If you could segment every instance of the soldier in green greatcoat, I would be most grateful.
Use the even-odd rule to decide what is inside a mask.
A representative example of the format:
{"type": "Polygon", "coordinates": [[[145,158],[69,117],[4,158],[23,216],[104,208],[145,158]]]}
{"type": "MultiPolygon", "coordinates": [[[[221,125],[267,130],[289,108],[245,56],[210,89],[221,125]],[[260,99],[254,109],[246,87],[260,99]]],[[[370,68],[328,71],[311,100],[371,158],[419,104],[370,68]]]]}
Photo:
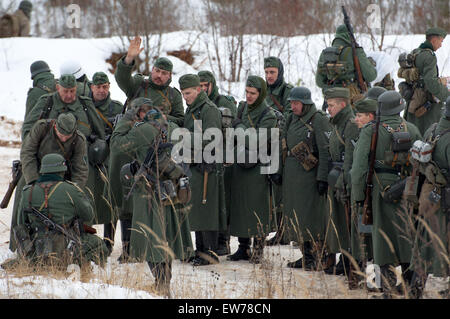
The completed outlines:
{"type": "MultiPolygon", "coordinates": [[[[108,158],[96,168],[102,173],[94,175],[95,180],[91,183],[95,185],[94,196],[96,200],[97,216],[97,223],[104,223],[104,234],[105,242],[109,250],[112,251],[114,244],[114,237],[118,216],[116,215],[109,191],[110,187],[110,177],[113,173],[119,175],[119,171],[112,172],[108,170],[109,156],[108,151],[108,158]]],[[[90,87],[91,92],[89,97],[92,99],[96,111],[103,125],[106,140],[108,144],[112,133],[114,123],[116,116],[122,112],[124,106],[118,101],[112,100],[110,96],[110,83],[107,75],[103,71],[94,73],[90,87]]]]}
{"type": "Polygon", "coordinates": [[[414,87],[414,94],[408,104],[407,108],[404,115],[406,120],[416,125],[422,134],[434,123],[438,122],[441,116],[443,104],[449,95],[449,90],[447,87],[445,77],[442,81],[439,77],[439,72],[437,64],[437,60],[435,52],[441,47],[447,32],[440,28],[435,27],[426,30],[426,41],[416,49],[412,51],[412,55],[415,57],[413,63],[417,73],[417,78],[411,77],[407,79],[414,87]]]}
{"type": "MultiPolygon", "coordinates": [[[[354,66],[351,43],[349,32],[345,25],[340,25],[336,30],[335,37],[332,42],[332,46],[324,49],[319,57],[317,70],[315,80],[317,86],[321,88],[323,93],[329,88],[334,87],[347,87],[350,91],[350,101],[352,105],[361,98],[363,93],[357,83],[356,71],[354,66]]],[[[377,73],[376,69],[366,55],[362,47],[356,48],[356,54],[359,61],[364,82],[368,85],[376,79],[377,73]]],[[[325,111],[325,103],[323,109],[325,111]]]]}
{"type": "Polygon", "coordinates": [[[311,91],[305,87],[296,87],[291,90],[289,100],[293,112],[287,116],[283,138],[287,147],[283,168],[283,193],[284,215],[286,219],[285,231],[289,235],[288,239],[301,243],[303,257],[296,261],[288,263],[288,267],[301,268],[308,270],[316,269],[317,265],[316,258],[320,260],[320,256],[325,236],[326,214],[326,205],[328,185],[327,179],[328,175],[328,145],[331,128],[326,114],[322,110],[317,110],[311,98],[311,91]]]}
{"type": "MultiPolygon", "coordinates": [[[[147,262],[155,278],[156,283],[155,287],[160,293],[168,295],[171,276],[171,265],[173,259],[185,259],[185,246],[191,246],[189,223],[179,221],[185,213],[176,208],[181,201],[177,191],[174,198],[166,184],[171,184],[173,189],[178,190],[180,185],[180,178],[184,176],[185,171],[170,158],[171,147],[167,148],[169,142],[168,123],[163,114],[150,99],[140,99],[136,108],[128,110],[114,131],[111,140],[111,150],[129,154],[137,161],[126,165],[124,169],[128,166],[128,176],[135,184],[132,188],[133,208],[130,244],[130,256],[133,260],[147,262]],[[119,125],[123,121],[132,121],[136,116],[139,120],[133,125],[119,125]]],[[[188,204],[186,200],[182,205],[188,204]]]]}
{"type": "Polygon", "coordinates": [[[202,134],[209,129],[216,129],[221,132],[222,128],[221,115],[219,110],[216,105],[209,100],[206,93],[201,88],[199,75],[191,74],[185,74],[179,80],[180,88],[187,105],[183,127],[190,131],[191,152],[194,162],[191,166],[192,175],[191,179],[192,197],[190,203],[192,205],[189,215],[189,223],[192,231],[195,231],[196,243],[196,255],[193,261],[194,266],[206,265],[219,262],[216,252],[218,243],[218,231],[226,231],[226,213],[221,192],[221,183],[223,186],[223,168],[221,163],[206,163],[205,159],[202,155],[206,145],[210,144],[205,140],[195,142],[195,133],[202,134]]]}
{"type": "MultiPolygon", "coordinates": [[[[382,275],[381,286],[384,297],[389,297],[396,284],[396,278],[392,266],[402,266],[404,280],[409,283],[412,274],[408,269],[411,257],[412,241],[413,229],[409,226],[413,225],[410,214],[406,209],[401,200],[402,192],[392,192],[400,182],[409,175],[408,152],[413,142],[422,138],[416,126],[401,118],[399,114],[404,110],[406,103],[398,92],[388,91],[378,97],[380,121],[375,157],[372,197],[373,224],[372,232],[374,263],[380,266],[382,275]],[[396,137],[401,133],[403,134],[401,140],[396,137]]],[[[374,122],[362,128],[354,153],[353,166],[351,172],[352,198],[360,207],[365,199],[366,179],[369,168],[369,156],[374,122]]]]}
{"type": "MultiPolygon", "coordinates": [[[[446,106],[443,115],[438,123],[429,128],[424,135],[424,141],[427,141],[434,145],[430,161],[423,166],[433,165],[437,168],[434,175],[425,174],[426,179],[425,183],[422,187],[422,194],[420,194],[418,214],[417,218],[418,222],[417,232],[415,240],[410,268],[414,271],[412,282],[412,297],[417,298],[422,297],[428,276],[431,274],[436,277],[447,278],[450,273],[450,264],[448,260],[450,253],[450,217],[449,213],[450,207],[450,198],[449,179],[450,165],[449,161],[450,157],[450,126],[450,96],[446,101],[446,106]],[[441,196],[436,203],[432,203],[429,199],[433,191],[441,196]]],[[[448,298],[449,292],[448,288],[440,293],[444,298],[448,298]]]]}
{"type": "MultiPolygon", "coordinates": [[[[277,125],[281,132],[280,136],[283,135],[283,129],[285,121],[289,113],[291,113],[291,107],[288,99],[290,92],[293,87],[291,84],[285,82],[284,77],[284,67],[282,62],[279,58],[272,56],[264,58],[264,65],[265,77],[268,90],[265,101],[274,111],[277,118],[277,125]]],[[[276,235],[265,242],[268,246],[278,244],[284,245],[289,244],[289,240],[284,236],[283,221],[283,212],[282,187],[279,182],[272,178],[271,187],[272,187],[274,212],[275,216],[273,223],[276,229],[276,235]]]]}
{"type": "Polygon", "coordinates": [[[86,97],[90,96],[90,82],[83,69],[79,61],[75,60],[67,60],[61,64],[60,69],[60,75],[67,74],[71,74],[75,77],[77,86],[77,95],[82,96],[86,96],[86,97]]]}
{"type": "MultiPolygon", "coordinates": [[[[22,144],[20,154],[22,166],[22,176],[17,185],[17,189],[22,189],[26,184],[30,184],[39,178],[39,171],[42,159],[46,154],[53,153],[58,153],[64,156],[67,162],[68,168],[66,175],[66,179],[78,184],[81,188],[85,186],[88,178],[88,166],[86,150],[86,139],[80,132],[76,130],[77,126],[75,117],[71,114],[60,114],[57,120],[39,120],[32,128],[30,133],[22,144]]],[[[22,192],[16,191],[11,222],[11,230],[14,226],[17,218],[18,208],[21,198],[22,192]]],[[[10,248],[13,252],[16,248],[16,244],[11,232],[10,244],[10,248]]]]}
{"type": "Polygon", "coordinates": [[[350,252],[350,220],[351,216],[350,209],[350,170],[352,166],[354,145],[358,139],[359,132],[358,128],[354,122],[354,114],[350,105],[350,91],[346,88],[335,87],[325,91],[325,97],[328,107],[332,129],[329,142],[330,164],[331,169],[329,173],[328,180],[329,187],[328,194],[328,210],[326,236],[326,243],[329,254],[330,254],[325,272],[329,274],[349,275],[349,261],[342,253],[338,264],[335,268],[335,255],[343,251],[350,252]]]}
{"type": "MultiPolygon", "coordinates": [[[[89,172],[89,176],[86,188],[87,196],[92,195],[92,200],[96,200],[94,195],[102,196],[102,192],[95,192],[95,186],[96,175],[102,175],[98,167],[107,159],[107,145],[105,139],[105,132],[101,120],[96,111],[92,101],[89,97],[83,96],[77,94],[77,84],[74,76],[66,74],[61,76],[56,87],[57,91],[54,93],[41,96],[33,109],[29,115],[25,120],[22,129],[22,139],[26,138],[33,124],[40,119],[56,119],[60,113],[72,113],[77,120],[78,130],[86,137],[88,148],[89,172]]],[[[96,207],[94,206],[96,213],[95,224],[98,219],[96,207]]]]}
{"type": "MultiPolygon", "coordinates": [[[[233,254],[228,256],[227,260],[248,260],[253,263],[260,263],[263,257],[265,238],[270,230],[270,222],[269,183],[267,174],[261,172],[263,165],[259,160],[251,161],[251,154],[252,148],[250,141],[254,142],[259,156],[261,151],[259,137],[252,135],[245,136],[245,145],[237,145],[236,149],[237,153],[236,163],[233,167],[231,199],[230,234],[239,238],[239,249],[233,254]],[[240,160],[239,155],[240,151],[244,151],[245,161],[240,160]],[[250,253],[250,245],[253,237],[253,251],[250,253]]],[[[277,120],[275,114],[265,101],[267,90],[266,82],[259,76],[249,76],[246,82],[246,100],[240,103],[238,109],[238,116],[233,123],[235,130],[241,129],[245,132],[252,127],[258,135],[262,129],[268,129],[267,137],[271,136],[271,129],[276,127],[277,120]]],[[[271,143],[270,138],[263,142],[271,143]]],[[[271,150],[275,152],[280,150],[271,150]]]]}
{"type": "Polygon", "coordinates": [[[135,59],[144,48],[140,48],[141,40],[140,36],[136,38],[130,41],[130,45],[126,56],[119,60],[115,74],[116,81],[120,88],[126,95],[129,101],[138,97],[148,97],[160,108],[167,117],[167,121],[173,121],[179,126],[183,126],[184,112],[182,98],[180,93],[176,88],[169,86],[172,80],[173,63],[167,58],[163,57],[159,57],[155,62],[151,72],[151,76],[146,80],[142,74],[130,75],[135,64],[135,59]]]}
{"type": "Polygon", "coordinates": [[[90,223],[94,216],[93,208],[80,187],[73,183],[64,179],[67,167],[65,158],[59,154],[51,153],[43,156],[39,172],[40,176],[34,183],[26,185],[23,189],[16,226],[12,230],[18,242],[19,263],[21,258],[27,259],[32,265],[41,266],[47,265],[61,267],[65,269],[69,264],[76,263],[80,265],[88,264],[92,261],[103,266],[106,261],[107,249],[102,240],[94,234],[86,232],[83,224],[90,223]],[[71,238],[46,224],[28,210],[32,208],[36,209],[66,231],[71,238]]]}
{"type": "Polygon", "coordinates": [[[30,65],[31,78],[33,81],[33,87],[28,90],[26,103],[26,107],[24,119],[25,119],[32,109],[41,95],[51,93],[56,90],[56,81],[48,65],[45,61],[35,61],[30,65]]]}
{"type": "MultiPolygon", "coordinates": [[[[221,112],[222,118],[222,128],[225,133],[226,128],[226,124],[233,120],[237,114],[236,102],[233,97],[220,94],[216,82],[214,75],[209,71],[200,71],[198,75],[200,79],[200,84],[202,88],[207,94],[209,99],[218,107],[221,112]]],[[[218,239],[218,246],[216,252],[219,256],[231,254],[229,244],[230,239],[229,230],[230,202],[231,182],[232,168],[229,166],[223,169],[224,173],[223,184],[223,189],[225,201],[224,203],[227,215],[227,230],[223,232],[219,232],[218,239]]]]}

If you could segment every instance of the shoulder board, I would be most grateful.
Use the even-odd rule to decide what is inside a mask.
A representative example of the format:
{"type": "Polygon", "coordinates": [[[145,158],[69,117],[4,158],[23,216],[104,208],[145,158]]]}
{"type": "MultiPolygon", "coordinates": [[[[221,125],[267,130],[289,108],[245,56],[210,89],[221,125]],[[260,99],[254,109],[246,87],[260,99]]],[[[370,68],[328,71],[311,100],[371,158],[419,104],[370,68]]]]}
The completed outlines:
{"type": "Polygon", "coordinates": [[[141,121],[143,122],[136,122],[134,125],[134,127],[137,127],[142,125],[146,122],[141,121]]]}
{"type": "Polygon", "coordinates": [[[27,190],[27,189],[31,188],[32,184],[28,184],[23,187],[23,191],[27,190]]]}
{"type": "Polygon", "coordinates": [[[327,116],[327,113],[322,110],[320,110],[320,109],[315,112],[318,113],[319,113],[324,116],[327,116]]]}
{"type": "Polygon", "coordinates": [[[77,97],[84,100],[88,100],[92,101],[92,99],[90,97],[81,95],[77,97]]]}

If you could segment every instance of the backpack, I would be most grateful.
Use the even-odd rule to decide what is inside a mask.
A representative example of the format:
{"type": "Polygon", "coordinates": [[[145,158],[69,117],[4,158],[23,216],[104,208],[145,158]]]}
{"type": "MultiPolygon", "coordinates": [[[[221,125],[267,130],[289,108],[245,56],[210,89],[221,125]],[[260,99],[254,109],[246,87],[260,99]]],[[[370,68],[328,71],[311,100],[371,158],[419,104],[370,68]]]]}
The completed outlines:
{"type": "Polygon", "coordinates": [[[342,53],[349,46],[333,47],[334,46],[325,48],[322,52],[322,59],[319,60],[318,68],[318,72],[322,74],[326,75],[328,81],[328,85],[335,83],[340,83],[350,79],[347,75],[350,68],[348,64],[345,60],[341,60],[340,57],[342,53]]]}
{"type": "Polygon", "coordinates": [[[9,14],[4,14],[0,19],[0,38],[15,37],[14,30],[18,28],[17,27],[17,22],[13,15],[9,14]]]}

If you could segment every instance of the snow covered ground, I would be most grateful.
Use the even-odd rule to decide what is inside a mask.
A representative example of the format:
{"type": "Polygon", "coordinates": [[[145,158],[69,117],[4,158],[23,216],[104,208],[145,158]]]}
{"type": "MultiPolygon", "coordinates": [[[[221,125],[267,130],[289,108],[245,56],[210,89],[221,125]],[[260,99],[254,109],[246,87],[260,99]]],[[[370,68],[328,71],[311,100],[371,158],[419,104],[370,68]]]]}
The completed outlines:
{"type": "MultiPolygon", "coordinates": [[[[230,262],[221,256],[221,264],[194,268],[188,264],[174,261],[171,294],[173,298],[342,298],[368,298],[372,295],[363,290],[348,290],[343,276],[329,276],[319,272],[309,272],[285,267],[287,262],[298,259],[301,255],[300,250],[293,245],[269,247],[265,249],[265,262],[256,266],[246,262],[230,262]]],[[[105,71],[110,77],[112,98],[125,102],[125,96],[118,87],[112,74],[107,71],[109,66],[105,61],[112,51],[117,51],[120,42],[118,38],[98,39],[61,39],[11,38],[0,40],[0,197],[5,193],[10,179],[10,168],[12,160],[19,158],[20,128],[25,108],[26,92],[32,84],[29,69],[31,63],[37,60],[45,60],[58,78],[60,64],[67,59],[79,59],[89,79],[96,71],[105,71]],[[16,145],[6,143],[15,140],[16,145]]],[[[19,275],[0,270],[0,298],[134,298],[159,298],[150,288],[154,281],[146,264],[119,264],[116,260],[121,252],[120,231],[118,231],[113,252],[104,270],[95,266],[89,275],[80,277],[77,272],[69,271],[61,276],[27,274],[19,275]]],[[[245,54],[245,74],[255,74],[263,76],[263,57],[278,54],[284,63],[286,80],[294,84],[300,83],[310,88],[317,106],[322,104],[322,95],[314,83],[314,72],[320,51],[331,43],[332,35],[317,35],[305,37],[280,38],[269,48],[265,45],[269,38],[261,35],[245,36],[248,47],[245,54]]],[[[178,87],[178,78],[185,73],[192,73],[204,69],[216,70],[217,66],[214,61],[209,59],[205,43],[211,40],[209,34],[201,34],[191,31],[164,34],[162,56],[168,51],[189,47],[197,54],[193,67],[172,56],[168,57],[174,62],[173,86],[178,87]]],[[[417,47],[424,40],[424,35],[387,36],[385,40],[387,51],[395,62],[400,53],[417,47]]],[[[0,211],[0,263],[15,255],[8,248],[12,204],[12,200],[9,207],[0,211]]],[[[440,73],[450,77],[450,37],[447,37],[437,54],[440,73]]],[[[244,95],[244,75],[242,81],[234,83],[219,82],[219,86],[241,100],[244,95]]],[[[436,293],[445,283],[439,279],[432,278],[427,285],[427,297],[436,298],[436,293]]],[[[360,43],[369,48],[369,38],[360,35],[360,43]]],[[[231,247],[234,252],[237,248],[237,238],[232,238],[231,247]]],[[[99,234],[103,234],[103,226],[96,226],[99,234]]],[[[369,267],[368,272],[373,280],[373,267],[369,267]]],[[[399,83],[395,69],[392,73],[394,79],[399,83]]]]}

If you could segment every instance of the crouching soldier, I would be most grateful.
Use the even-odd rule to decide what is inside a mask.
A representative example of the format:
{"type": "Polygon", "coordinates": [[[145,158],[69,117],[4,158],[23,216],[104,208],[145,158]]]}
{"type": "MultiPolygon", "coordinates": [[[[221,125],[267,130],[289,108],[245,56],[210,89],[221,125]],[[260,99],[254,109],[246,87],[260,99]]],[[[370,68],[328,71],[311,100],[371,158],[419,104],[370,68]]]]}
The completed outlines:
{"type": "Polygon", "coordinates": [[[130,258],[137,261],[146,261],[149,266],[156,281],[155,286],[156,291],[165,295],[169,295],[172,259],[184,259],[185,246],[192,247],[190,236],[189,223],[179,221],[184,213],[180,208],[189,202],[189,196],[188,181],[185,175],[185,170],[171,159],[171,150],[172,146],[169,142],[169,125],[164,115],[150,99],[135,99],[141,104],[129,109],[114,131],[111,140],[111,147],[113,152],[117,151],[130,154],[136,160],[124,166],[121,170],[129,180],[133,180],[130,190],[126,196],[126,201],[131,195],[133,200],[133,207],[130,243],[130,258]],[[123,121],[128,121],[136,116],[139,120],[133,126],[119,124],[123,121]],[[139,112],[134,115],[133,110],[139,112]]]}
{"type": "Polygon", "coordinates": [[[77,185],[64,179],[64,175],[68,169],[64,157],[59,154],[51,153],[43,157],[40,169],[40,176],[34,183],[24,187],[21,201],[19,205],[19,213],[16,226],[12,230],[17,242],[19,259],[24,258],[34,266],[54,266],[64,270],[70,264],[75,263],[82,266],[93,261],[97,264],[104,265],[108,251],[102,240],[94,234],[96,229],[85,226],[84,223],[90,223],[94,217],[93,208],[83,192],[77,185]]]}

